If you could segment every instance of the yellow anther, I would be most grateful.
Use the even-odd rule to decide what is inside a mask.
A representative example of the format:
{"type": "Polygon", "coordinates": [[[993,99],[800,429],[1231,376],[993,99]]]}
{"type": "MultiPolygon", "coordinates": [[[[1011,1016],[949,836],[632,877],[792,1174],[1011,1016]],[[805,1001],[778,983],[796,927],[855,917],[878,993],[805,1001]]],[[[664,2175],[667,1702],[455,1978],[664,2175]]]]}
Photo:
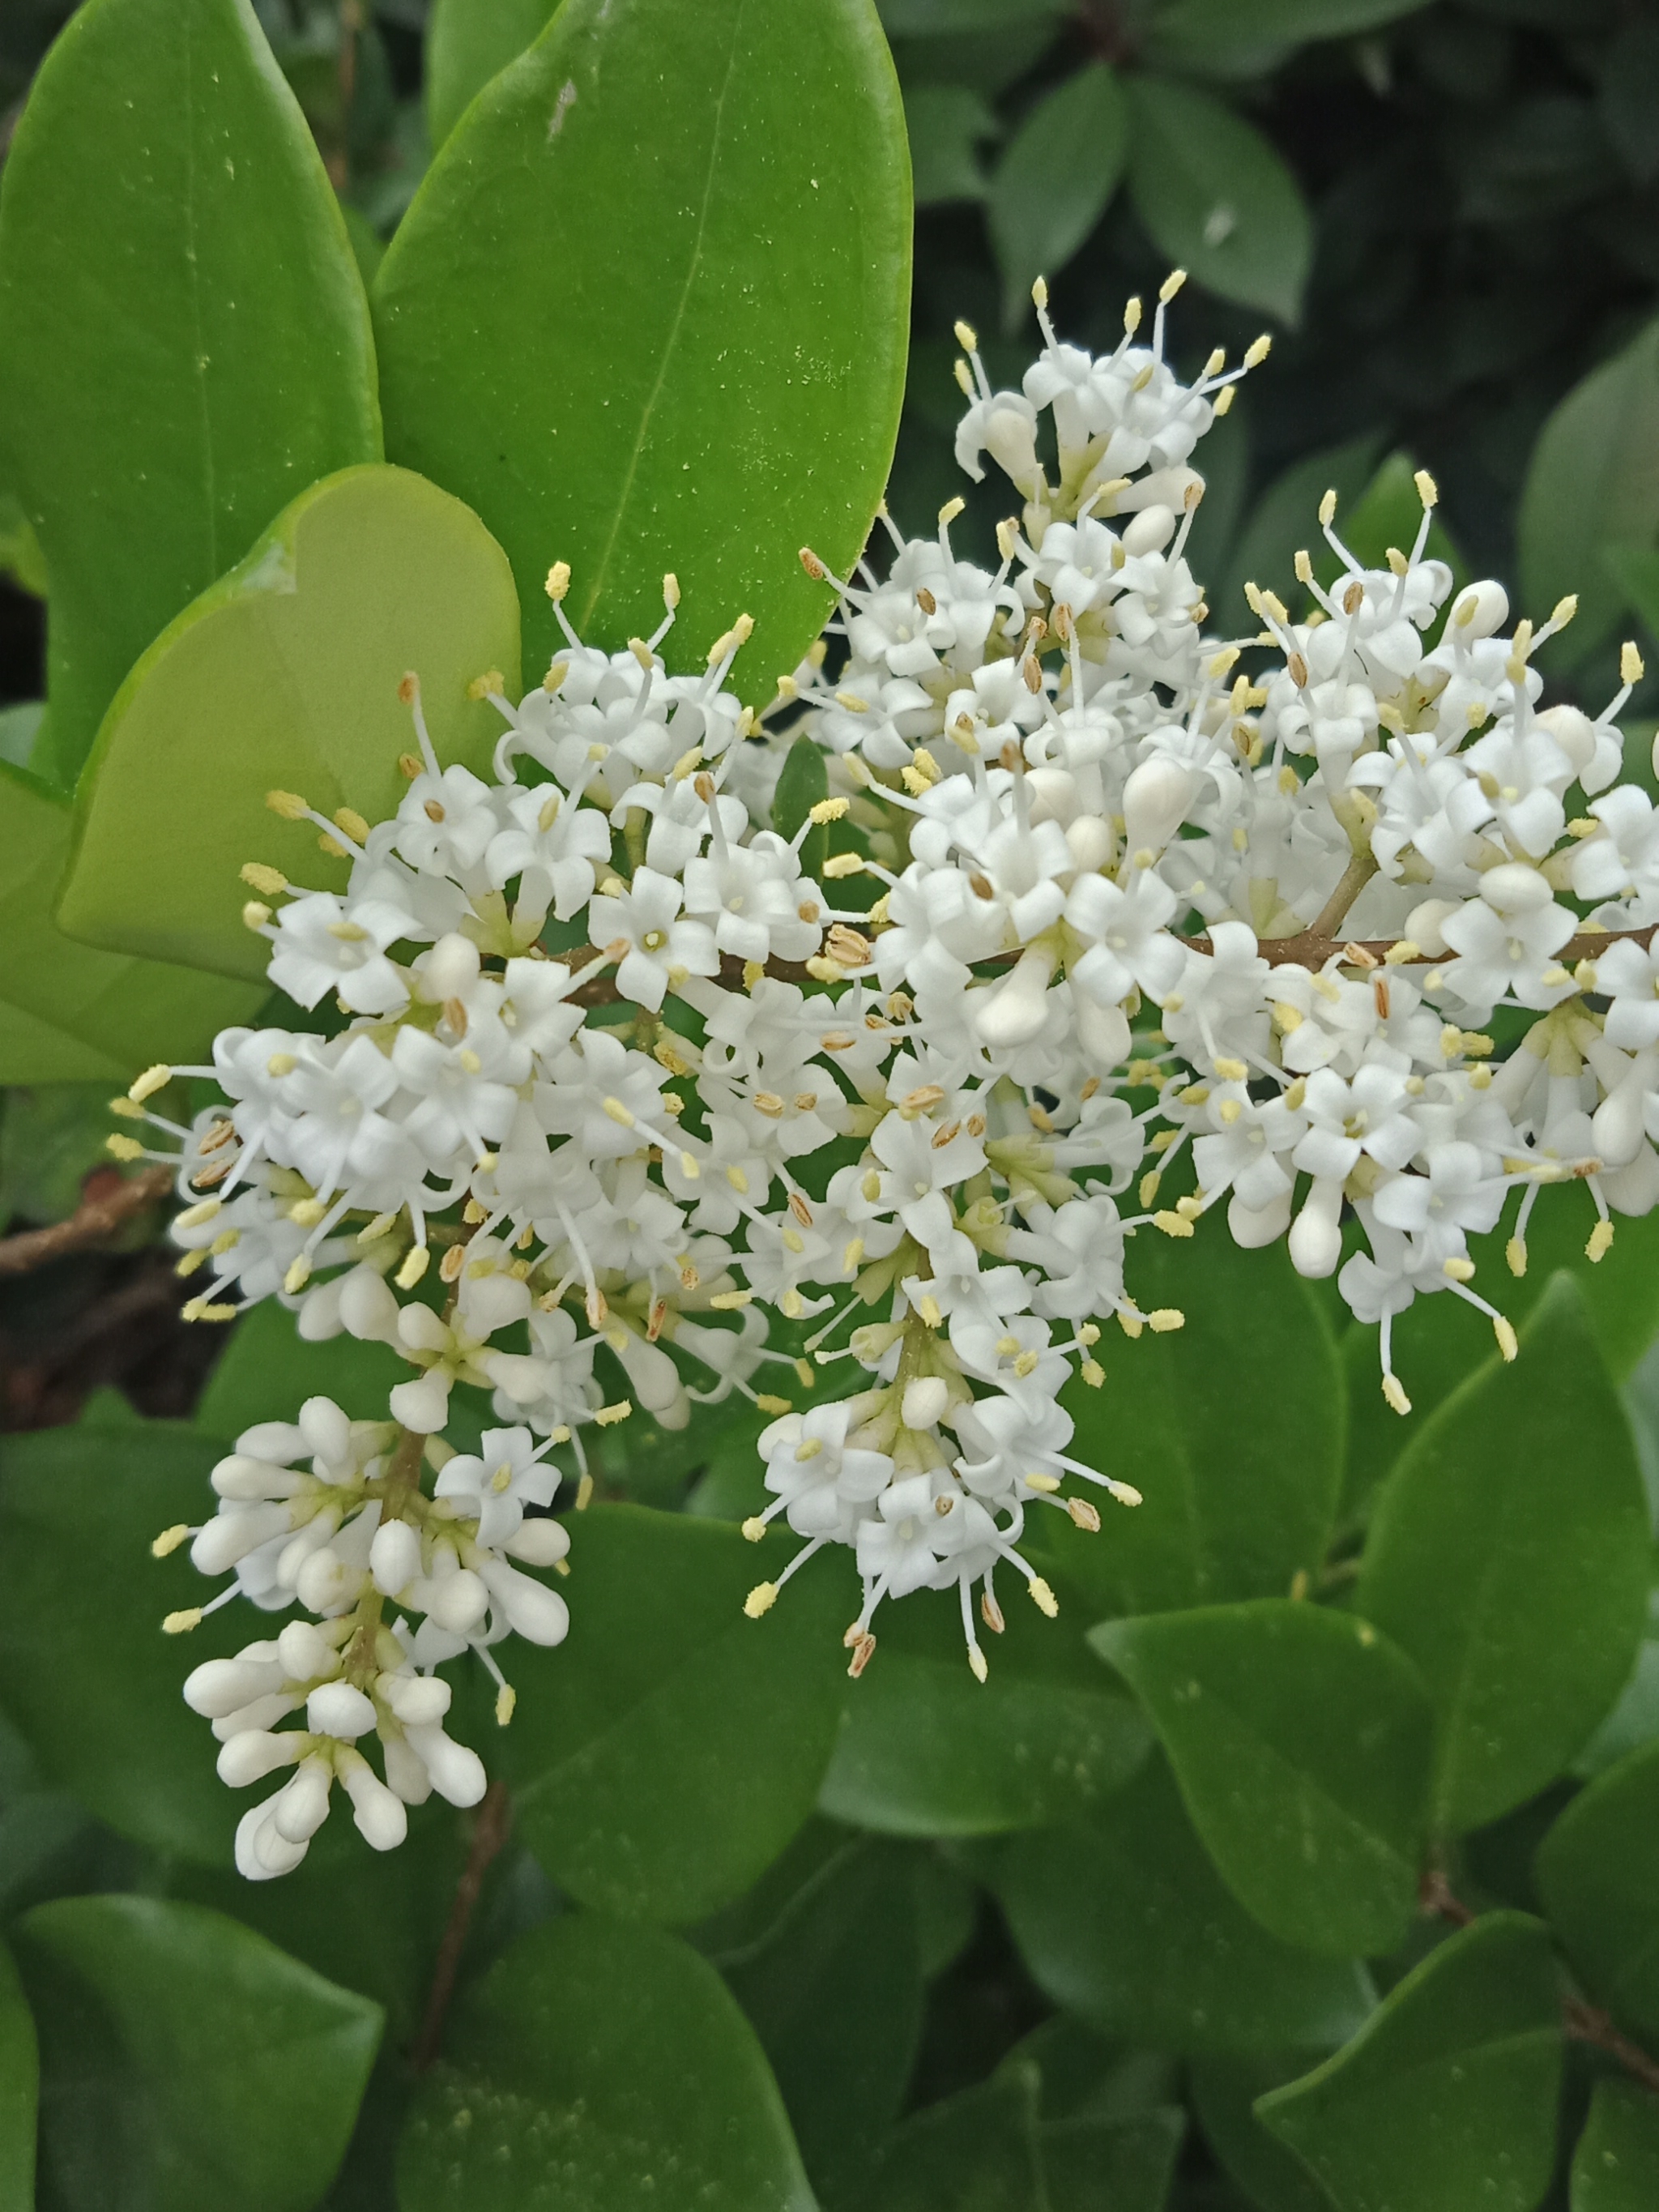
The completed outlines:
{"type": "Polygon", "coordinates": [[[198,1626],[204,1616],[202,1607],[193,1607],[170,1613],[165,1617],[161,1624],[162,1632],[168,1635],[176,1635],[191,1632],[198,1626]]]}
{"type": "Polygon", "coordinates": [[[744,1601],[744,1613],[751,1620],[758,1619],[769,1612],[775,1602],[778,1595],[778,1585],[772,1582],[767,1581],[757,1584],[748,1594],[744,1601]]]}
{"type": "Polygon", "coordinates": [[[169,1528],[157,1535],[150,1547],[152,1556],[157,1559],[167,1557],[188,1539],[191,1533],[189,1524],[179,1523],[169,1528]]]}
{"type": "Polygon", "coordinates": [[[504,1683],[498,1692],[495,1705],[495,1717],[497,1726],[504,1728],[510,1723],[516,1708],[517,1693],[513,1686],[504,1683]]]}
{"type": "Polygon", "coordinates": [[[1170,272],[1159,288],[1158,297],[1160,303],[1167,304],[1174,299],[1187,282],[1187,271],[1182,268],[1176,268],[1170,272]]]}
{"type": "Polygon", "coordinates": [[[1614,1236],[1614,1224],[1609,1218],[1600,1218],[1592,1231],[1585,1248],[1586,1256],[1592,1263],[1599,1263],[1612,1246],[1614,1236]]]}
{"type": "Polygon", "coordinates": [[[556,605],[562,601],[568,593],[571,579],[571,568],[567,562],[558,561],[550,567],[544,582],[544,589],[549,599],[556,605]]]}
{"type": "Polygon", "coordinates": [[[1243,356],[1243,364],[1246,368],[1255,368],[1269,356],[1273,342],[1270,333],[1261,333],[1247,349],[1243,356]]]}
{"type": "Polygon", "coordinates": [[[1437,503],[1439,495],[1435,480],[1427,470],[1419,469],[1414,474],[1413,482],[1425,512],[1431,511],[1437,503]]]}
{"type": "Polygon", "coordinates": [[[410,1250],[398,1271],[395,1279],[398,1287],[404,1290],[412,1290],[418,1285],[426,1272],[430,1258],[430,1247],[417,1244],[410,1250]]]}
{"type": "Polygon", "coordinates": [[[335,811],[332,818],[337,827],[355,842],[361,845],[366,842],[369,834],[369,824],[362,815],[349,806],[343,806],[335,811]]]}
{"type": "Polygon", "coordinates": [[[285,819],[295,821],[306,818],[310,811],[307,802],[301,795],[279,789],[267,791],[264,802],[268,809],[285,819]]]}
{"type": "Polygon", "coordinates": [[[241,881],[267,897],[277,896],[289,889],[288,879],[278,870],[258,862],[250,862],[244,865],[240,872],[241,881]]]}

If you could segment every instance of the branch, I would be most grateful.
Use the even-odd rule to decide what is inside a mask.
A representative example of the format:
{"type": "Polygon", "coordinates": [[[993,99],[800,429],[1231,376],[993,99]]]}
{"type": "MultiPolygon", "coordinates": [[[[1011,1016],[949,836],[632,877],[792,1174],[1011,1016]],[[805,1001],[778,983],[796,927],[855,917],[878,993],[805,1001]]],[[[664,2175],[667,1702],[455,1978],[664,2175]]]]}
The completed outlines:
{"type": "Polygon", "coordinates": [[[0,1276],[22,1274],[64,1255],[100,1244],[111,1237],[137,1213],[165,1199],[172,1188],[172,1174],[167,1168],[156,1166],[92,1194],[84,1195],[76,1212],[64,1221],[0,1239],[0,1276]]]}
{"type": "Polygon", "coordinates": [[[421,2027],[411,2055],[412,2069],[418,2074],[428,2069],[439,2054],[444,2023],[453,1991],[471,1920],[487,1870],[507,1839],[511,1824],[511,1802],[505,1784],[498,1781],[490,1785],[478,1808],[467,1861],[460,1875],[434,1966],[434,1977],[421,2027]]]}
{"type": "MultiPolygon", "coordinates": [[[[1659,2062],[1617,2029],[1608,2014],[1574,1993],[1562,1998],[1562,2027],[1565,2037],[1602,2051],[1650,2091],[1659,2094],[1659,2062]]],[[[1452,1892],[1443,1869],[1431,1866],[1425,1870],[1419,1883],[1420,1908],[1460,1929],[1472,1925],[1477,1916],[1452,1892]]]]}

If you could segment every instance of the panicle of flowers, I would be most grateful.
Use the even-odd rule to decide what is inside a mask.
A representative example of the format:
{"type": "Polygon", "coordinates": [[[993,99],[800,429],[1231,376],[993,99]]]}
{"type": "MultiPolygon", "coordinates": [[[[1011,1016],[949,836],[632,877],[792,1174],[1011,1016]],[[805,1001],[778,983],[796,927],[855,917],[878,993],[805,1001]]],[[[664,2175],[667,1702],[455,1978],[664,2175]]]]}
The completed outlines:
{"type": "Polygon", "coordinates": [[[1595,1206],[1589,1257],[1659,1198],[1659,819],[1644,791],[1620,785],[1617,714],[1643,671],[1632,647],[1603,713],[1543,704],[1534,653],[1574,611],[1513,623],[1499,584],[1453,585],[1431,547],[1435,487],[1424,473],[1413,543],[1368,568],[1319,507],[1324,550],[1295,562],[1304,612],[1253,584],[1254,634],[1216,637],[1186,550],[1204,485],[1192,455],[1267,342],[1183,383],[1164,355],[1178,271],[1103,356],[1060,342],[1036,289],[1043,349],[1018,391],[996,391],[965,325],[957,459],[976,481],[988,457],[1019,495],[991,568],[957,553],[952,501],[936,528],[842,580],[825,639],[758,715],[726,688],[746,617],[688,674],[666,666],[679,589],[667,576],[659,629],[608,653],[567,620],[564,563],[547,580],[566,644],[521,700],[480,678],[504,725],[488,777],[437,758],[412,677],[408,787],[393,818],[374,824],[273,792],[275,813],[318,829],[344,887],[303,890],[264,863],[244,870],[274,985],[344,1026],[227,1030],[208,1070],[150,1070],[120,1106],[177,1143],[118,1150],[175,1160],[184,1207],[173,1227],[204,1320],[276,1295],[313,1340],[343,1333],[394,1347],[413,1370],[368,1419],[313,1398],[295,1425],[252,1431],[216,1474],[220,1514],[192,1536],[195,1562],[260,1606],[313,1615],[190,1678],[233,1783],[294,1769],[238,1838],[245,1872],[295,1864],[340,1779],[368,1840],[385,1847],[427,1788],[471,1802],[483,1769],[443,1733],[443,1662],[517,1632],[548,1644],[565,1632],[562,1601],[521,1566],[563,1566],[557,1452],[586,1504],[591,1433],[641,1408],[665,1429],[736,1391],[767,1414],[756,1540],[781,1519],[801,1546],[746,1601],[757,1619],[819,1550],[851,1549],[862,1590],[846,1637],[854,1676],[871,1662],[878,1604],[922,1587],[957,1591],[969,1663],[985,1679],[979,1627],[1003,1627],[997,1573],[1056,1603],[1020,1546],[1033,1507],[1100,1528],[1093,1492],[1133,1505],[1135,1492],[1078,1455],[1064,1385],[1101,1386],[1100,1332],[1177,1328],[1179,1311],[1143,1310],[1125,1279],[1135,1235],[1193,1238],[1213,1210],[1242,1246],[1277,1241],[1379,1330],[1384,1395],[1405,1413],[1391,1324],[1417,1297],[1449,1291],[1488,1315],[1505,1358],[1517,1347],[1469,1252],[1518,1193],[1506,1256],[1519,1274],[1539,1190],[1581,1181],[1595,1206]],[[457,1382],[490,1393],[499,1427],[465,1455],[443,1438],[457,1382]],[[226,1103],[175,1123],[149,1104],[173,1072],[211,1076],[226,1103]],[[805,742],[828,794],[791,820],[783,763],[805,742]],[[1501,1061],[1486,1026],[1500,1008],[1534,1018],[1501,1061]],[[357,1746],[380,1738],[384,1784],[357,1746]]]}

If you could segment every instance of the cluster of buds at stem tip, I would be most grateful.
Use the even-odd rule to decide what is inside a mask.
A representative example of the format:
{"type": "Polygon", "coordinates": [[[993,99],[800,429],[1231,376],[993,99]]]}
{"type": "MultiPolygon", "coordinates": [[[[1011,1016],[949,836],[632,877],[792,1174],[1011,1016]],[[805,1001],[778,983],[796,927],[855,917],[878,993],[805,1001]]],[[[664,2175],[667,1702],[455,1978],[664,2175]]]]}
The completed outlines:
{"type": "Polygon", "coordinates": [[[570,625],[563,562],[547,579],[564,642],[540,682],[514,701],[492,671],[471,687],[501,719],[489,762],[441,761],[412,676],[404,799],[380,823],[273,792],[272,854],[245,870],[273,985],[329,1025],[228,1030],[205,1068],[150,1071],[122,1102],[121,1154],[173,1161],[184,1206],[173,1228],[204,1322],[277,1297],[311,1340],[344,1333],[393,1347],[411,1370],[369,1421],[311,1401],[295,1429],[243,1438],[195,1556],[258,1605],[317,1617],[191,1682],[235,1778],[295,1769],[243,1835],[250,1871],[289,1863],[341,1779],[372,1842],[391,1841],[422,1787],[477,1795],[483,1771],[443,1735],[434,1665],[517,1632],[556,1642],[564,1607],[520,1565],[562,1565],[556,1486],[586,1502],[595,1432],[641,1411],[667,1430],[736,1393],[765,1414],[751,1537],[784,1522],[799,1547],[747,1600],[757,1620],[818,1551],[850,1550],[861,1589],[847,1635],[854,1675],[871,1662],[879,1604],[919,1589],[956,1589],[973,1670],[1003,1621],[997,1578],[1054,1609],[1024,1539],[1034,1508],[1091,1532],[1136,1492],[1077,1449],[1070,1381],[1103,1385],[1103,1343],[1181,1326],[1133,1294],[1136,1237],[1276,1242],[1377,1329],[1384,1395],[1404,1414],[1392,1323],[1417,1297],[1449,1293],[1487,1315],[1505,1358],[1515,1332],[1476,1282],[1478,1243],[1512,1208],[1503,1249],[1518,1274],[1540,1191],[1582,1208],[1589,1258],[1659,1199],[1659,815],[1621,768],[1617,714],[1644,672],[1632,646],[1603,712],[1544,702],[1535,652],[1574,611],[1514,623],[1500,584],[1454,585],[1434,547],[1431,478],[1411,544],[1369,568],[1343,542],[1328,494],[1291,577],[1249,586],[1251,631],[1220,635],[1187,556],[1204,482],[1193,455],[1266,341],[1184,381],[1165,352],[1175,276],[1102,356],[1060,342],[1037,295],[1043,347],[1018,389],[996,389],[964,325],[958,460],[972,479],[994,463],[1017,495],[986,566],[957,550],[957,501],[930,534],[872,551],[848,577],[802,553],[836,599],[823,641],[757,714],[727,686],[752,625],[740,616],[688,673],[671,670],[678,583],[653,632],[606,651],[570,625]],[[457,1386],[494,1404],[482,1456],[457,1457],[442,1438],[457,1386]],[[803,741],[819,749],[825,797],[793,813],[783,763],[803,741]],[[1505,1057],[1487,1027],[1499,1010],[1528,1018],[1505,1057]],[[322,888],[290,879],[320,834],[322,888]],[[384,1747],[384,1785],[356,1747],[372,1731],[384,1747]]]}

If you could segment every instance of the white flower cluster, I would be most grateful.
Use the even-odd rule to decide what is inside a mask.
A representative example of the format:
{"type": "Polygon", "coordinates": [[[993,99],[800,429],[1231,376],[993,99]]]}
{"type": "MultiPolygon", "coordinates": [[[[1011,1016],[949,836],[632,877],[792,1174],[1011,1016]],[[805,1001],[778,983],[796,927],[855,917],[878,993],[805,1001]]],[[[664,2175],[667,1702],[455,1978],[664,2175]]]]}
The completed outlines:
{"type": "MultiPolygon", "coordinates": [[[[1188,386],[1163,357],[1173,277],[1142,345],[1137,301],[1109,356],[1046,340],[1020,391],[994,391],[965,328],[959,460],[976,479],[988,454],[1024,502],[988,569],[957,556],[951,523],[843,582],[827,639],[758,717],[725,687],[747,619],[716,642],[702,675],[670,675],[660,650],[674,617],[614,654],[582,643],[564,619],[567,568],[547,580],[568,645],[521,701],[480,678],[505,721],[489,780],[435,759],[412,678],[405,688],[421,745],[395,818],[374,825],[270,795],[348,866],[343,890],[305,891],[251,864],[272,981],[327,1028],[226,1031],[210,1071],[230,1103],[181,1126],[179,1243],[210,1281],[189,1310],[215,1319],[276,1293],[313,1339],[343,1332],[397,1347],[415,1370],[372,1424],[313,1400],[296,1428],[244,1437],[194,1556],[266,1607],[297,1601],[319,1619],[191,1678],[238,1780],[295,1762],[295,1776],[243,1828],[248,1872],[291,1864],[341,1776],[371,1841],[391,1842],[426,1783],[465,1802],[483,1771],[444,1735],[434,1664],[510,1630],[556,1642],[563,1606],[507,1559],[557,1565],[550,1453],[568,1447],[586,1502],[586,1431],[642,1407],[666,1428],[735,1389],[774,1417],[760,1439],[769,1506],[805,1542],[751,1615],[821,1547],[852,1547],[864,1592],[846,1638],[859,1674],[884,1596],[955,1587],[974,1672],[1004,1565],[1054,1608],[1018,1545],[1033,1504],[1100,1526],[1068,1479],[1136,1496],[1074,1456],[1064,1383],[1100,1384],[1099,1328],[1178,1328],[1125,1287],[1125,1240],[1147,1230],[1185,1238],[1218,1206],[1242,1245],[1276,1240],[1380,1328],[1384,1393],[1404,1413],[1389,1326],[1417,1295],[1449,1291],[1490,1315],[1506,1358],[1514,1331],[1472,1287],[1469,1243],[1521,1192],[1508,1257],[1518,1273],[1539,1188],[1582,1179],[1598,1213],[1589,1256],[1659,1198],[1659,818],[1640,788],[1618,787],[1621,690],[1601,716],[1540,705],[1533,652],[1573,611],[1509,629],[1506,596],[1428,557],[1431,483],[1413,544],[1366,568],[1319,514],[1328,552],[1296,562],[1306,615],[1252,587],[1259,635],[1216,639],[1185,549],[1203,483],[1190,459],[1238,376],[1216,355],[1188,386]],[[489,1390],[503,1427],[464,1459],[441,1440],[455,1382],[489,1390]],[[1500,1065],[1484,1027],[1500,1007],[1536,1017],[1500,1065]],[[769,1364],[799,1398],[843,1376],[851,1393],[800,1406],[756,1389],[769,1364]],[[389,1799],[354,1746],[373,1727],[385,1744],[389,1799]],[[791,1327],[793,1349],[768,1345],[768,1311],[791,1327]]],[[[172,1072],[134,1085],[135,1115],[172,1072]]]]}

